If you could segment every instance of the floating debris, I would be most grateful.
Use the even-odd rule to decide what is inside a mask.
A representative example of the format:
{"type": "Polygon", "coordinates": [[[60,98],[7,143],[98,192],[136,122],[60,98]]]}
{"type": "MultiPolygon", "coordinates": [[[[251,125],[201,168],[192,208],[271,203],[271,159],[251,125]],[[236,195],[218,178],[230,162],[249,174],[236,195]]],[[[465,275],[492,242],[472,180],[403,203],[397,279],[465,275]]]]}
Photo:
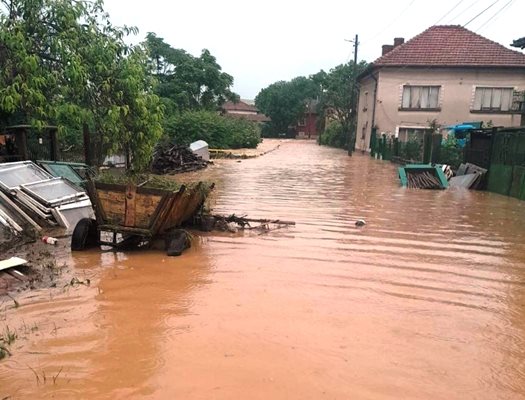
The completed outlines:
{"type": "Polygon", "coordinates": [[[267,231],[281,228],[287,226],[294,226],[296,222],[276,219],[260,219],[248,218],[245,216],[238,216],[234,214],[228,216],[218,215],[203,215],[195,217],[195,225],[200,226],[202,230],[207,231],[217,230],[235,233],[241,230],[262,230],[267,231]],[[258,224],[253,226],[252,224],[258,224]]]}

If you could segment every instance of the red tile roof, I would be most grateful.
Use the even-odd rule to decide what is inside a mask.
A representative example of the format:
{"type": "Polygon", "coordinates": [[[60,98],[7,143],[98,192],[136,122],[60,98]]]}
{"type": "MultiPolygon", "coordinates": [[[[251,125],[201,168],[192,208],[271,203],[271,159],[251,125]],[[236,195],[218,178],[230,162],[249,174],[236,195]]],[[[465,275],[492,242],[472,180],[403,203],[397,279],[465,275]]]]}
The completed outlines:
{"type": "Polygon", "coordinates": [[[481,36],[460,26],[454,25],[437,25],[429,28],[405,43],[396,47],[391,51],[373,62],[373,66],[377,67],[384,66],[448,66],[455,67],[459,66],[480,67],[525,67],[525,54],[509,49],[495,42],[481,36]]]}
{"type": "Polygon", "coordinates": [[[248,114],[232,113],[228,113],[224,115],[228,116],[227,117],[239,119],[243,119],[254,122],[268,122],[272,120],[264,114],[248,114]]]}
{"type": "Polygon", "coordinates": [[[255,113],[257,113],[257,108],[254,106],[246,103],[242,101],[235,103],[229,101],[225,103],[224,103],[222,107],[225,111],[247,111],[255,113]]]}

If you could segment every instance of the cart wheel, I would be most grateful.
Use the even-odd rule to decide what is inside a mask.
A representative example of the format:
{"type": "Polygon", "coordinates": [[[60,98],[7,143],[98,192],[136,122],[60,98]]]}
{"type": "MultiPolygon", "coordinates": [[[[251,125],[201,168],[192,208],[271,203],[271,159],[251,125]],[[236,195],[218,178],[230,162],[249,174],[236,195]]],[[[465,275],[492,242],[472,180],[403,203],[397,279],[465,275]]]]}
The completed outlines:
{"type": "Polygon", "coordinates": [[[71,251],[79,251],[87,249],[92,248],[98,245],[98,234],[96,221],[92,219],[88,218],[84,218],[79,220],[74,230],[72,235],[71,246],[71,251]]]}
{"type": "Polygon", "coordinates": [[[180,256],[184,250],[191,247],[191,241],[189,236],[187,232],[183,230],[174,230],[174,231],[167,233],[165,240],[165,245],[167,252],[167,256],[180,256]]]}

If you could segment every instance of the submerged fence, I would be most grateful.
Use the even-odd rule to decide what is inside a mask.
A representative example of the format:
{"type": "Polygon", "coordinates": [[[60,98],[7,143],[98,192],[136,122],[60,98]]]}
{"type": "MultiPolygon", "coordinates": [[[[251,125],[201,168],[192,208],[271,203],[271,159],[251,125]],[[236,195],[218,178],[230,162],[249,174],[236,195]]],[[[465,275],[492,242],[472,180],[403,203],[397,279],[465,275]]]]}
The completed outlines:
{"type": "Polygon", "coordinates": [[[455,144],[443,144],[443,138],[441,134],[425,133],[422,139],[415,139],[404,142],[395,137],[389,137],[383,134],[379,138],[372,134],[371,147],[371,156],[404,164],[415,163],[437,163],[450,165],[454,168],[458,168],[460,164],[464,161],[464,149],[456,147],[455,144]]]}
{"type": "Polygon", "coordinates": [[[384,135],[378,136],[373,132],[371,140],[371,156],[382,159],[404,164],[433,163],[450,165],[453,169],[457,169],[461,163],[468,162],[479,166],[488,170],[486,189],[493,192],[514,197],[525,200],[525,127],[517,128],[503,128],[479,129],[471,131],[465,147],[461,148],[448,141],[443,142],[441,134],[425,133],[422,139],[402,142],[395,138],[384,135]]]}
{"type": "Polygon", "coordinates": [[[491,191],[525,200],[525,127],[513,129],[503,129],[498,131],[492,138],[492,144],[491,161],[489,170],[488,185],[488,190],[491,191]]]}

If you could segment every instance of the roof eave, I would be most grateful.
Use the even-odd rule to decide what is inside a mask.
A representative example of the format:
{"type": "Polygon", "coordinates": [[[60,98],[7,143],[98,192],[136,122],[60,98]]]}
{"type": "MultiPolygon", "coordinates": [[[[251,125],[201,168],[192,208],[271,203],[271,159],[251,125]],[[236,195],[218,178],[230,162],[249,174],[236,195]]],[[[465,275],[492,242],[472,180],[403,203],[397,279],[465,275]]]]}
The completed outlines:
{"type": "Polygon", "coordinates": [[[484,64],[403,64],[399,63],[397,64],[391,63],[393,64],[374,64],[375,69],[392,67],[397,68],[455,68],[486,68],[519,69],[525,69],[525,65],[521,64],[508,64],[504,65],[484,64]]]}

